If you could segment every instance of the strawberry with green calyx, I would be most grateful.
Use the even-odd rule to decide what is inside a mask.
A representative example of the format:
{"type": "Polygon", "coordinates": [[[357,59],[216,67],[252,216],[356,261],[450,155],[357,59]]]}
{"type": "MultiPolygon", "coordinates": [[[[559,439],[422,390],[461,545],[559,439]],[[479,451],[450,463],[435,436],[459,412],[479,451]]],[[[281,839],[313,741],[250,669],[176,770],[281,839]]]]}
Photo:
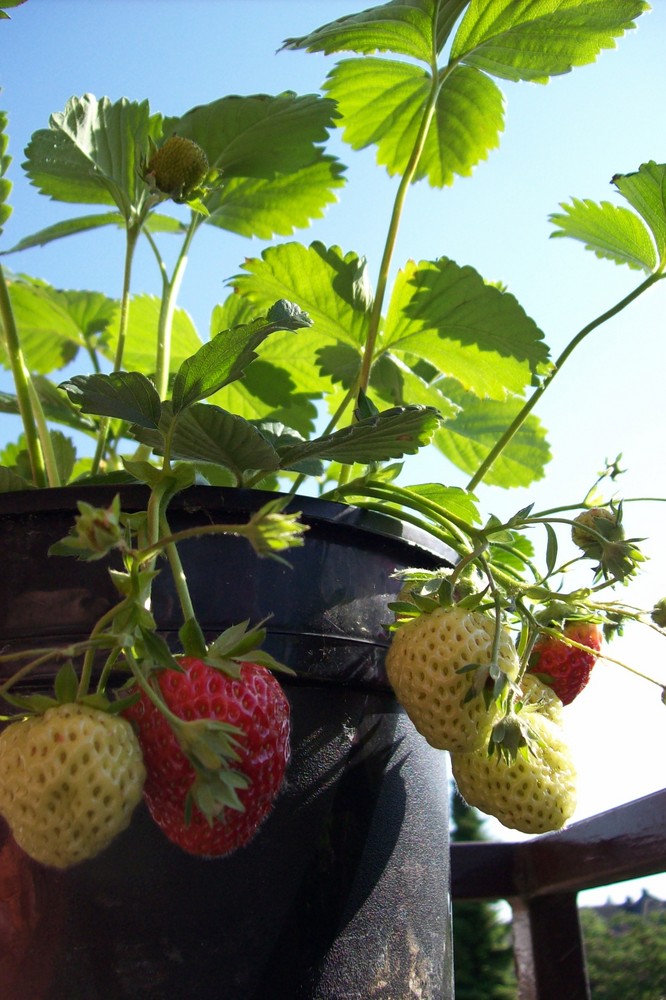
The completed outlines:
{"type": "Polygon", "coordinates": [[[194,141],[178,135],[172,135],[152,154],[144,171],[145,179],[160,192],[178,203],[186,202],[199,193],[199,187],[203,182],[209,170],[208,159],[203,149],[194,141]]]}
{"type": "Polygon", "coordinates": [[[490,731],[500,711],[498,702],[505,687],[519,675],[519,660],[509,632],[503,628],[496,643],[496,621],[484,613],[455,606],[435,608],[399,625],[394,633],[386,658],[386,671],[394,692],[415,726],[433,747],[459,752],[472,750],[486,742],[490,731]]]}
{"type": "Polygon", "coordinates": [[[666,598],[663,598],[657,602],[656,602],[650,614],[651,621],[659,628],[666,628],[666,598]]]}
{"type": "MultiPolygon", "coordinates": [[[[494,727],[488,747],[468,753],[451,754],[452,773],[460,793],[467,803],[498,819],[505,826],[531,835],[560,830],[574,813],[576,805],[576,771],[562,728],[557,722],[558,705],[532,686],[522,702],[494,727]]],[[[541,684],[536,679],[528,681],[530,685],[541,684]]]]}
{"type": "Polygon", "coordinates": [[[141,800],[145,773],[140,746],[130,724],[119,716],[84,703],[59,703],[49,698],[50,705],[43,713],[12,722],[0,735],[0,812],[6,820],[16,841],[30,857],[44,864],[60,868],[66,868],[99,854],[128,826],[134,809],[141,800]]]}
{"type": "Polygon", "coordinates": [[[143,684],[137,702],[124,713],[134,723],[145,759],[147,774],[144,795],[152,816],[168,838],[189,853],[209,857],[223,856],[248,843],[266,818],[281,787],[289,757],[290,716],[289,703],[281,687],[265,664],[275,667],[274,660],[256,648],[256,637],[263,632],[247,632],[245,625],[229,629],[208,650],[205,660],[195,656],[178,656],[176,669],[156,669],[146,683],[154,686],[152,696],[143,684]]]}
{"type": "Polygon", "coordinates": [[[602,634],[597,624],[587,621],[570,621],[565,624],[560,636],[556,633],[550,632],[541,636],[534,645],[528,666],[528,672],[536,675],[553,689],[564,705],[568,705],[582,692],[588,682],[602,644],[602,634]]]}
{"type": "Polygon", "coordinates": [[[585,556],[597,561],[596,573],[600,578],[626,581],[637,572],[638,566],[646,559],[636,546],[640,539],[626,539],[622,519],[622,506],[616,508],[593,507],[583,511],[574,520],[571,534],[572,540],[585,556]]]}
{"type": "Polygon", "coordinates": [[[125,539],[125,531],[121,519],[120,497],[116,495],[108,508],[96,508],[83,501],[77,501],[79,513],[71,530],[67,536],[52,545],[49,550],[49,555],[58,555],[73,556],[85,561],[94,561],[105,557],[114,549],[122,545],[125,539]]]}

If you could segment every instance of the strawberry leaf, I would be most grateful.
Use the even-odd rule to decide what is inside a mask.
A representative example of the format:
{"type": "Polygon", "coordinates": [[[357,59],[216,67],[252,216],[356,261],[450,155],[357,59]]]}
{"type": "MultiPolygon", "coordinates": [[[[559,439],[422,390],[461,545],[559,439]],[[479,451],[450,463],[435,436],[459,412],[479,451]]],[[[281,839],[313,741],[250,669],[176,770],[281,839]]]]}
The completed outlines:
{"type": "Polygon", "coordinates": [[[650,8],[644,0],[548,0],[519,0],[509,3],[504,0],[471,0],[453,41],[450,58],[452,62],[463,62],[484,72],[512,81],[524,80],[545,83],[550,76],[569,72],[573,67],[593,63],[602,50],[614,48],[616,39],[635,26],[632,19],[650,8]]]}
{"type": "Polygon", "coordinates": [[[281,468],[288,469],[302,460],[314,458],[337,461],[346,464],[380,462],[402,457],[407,454],[414,454],[423,446],[429,443],[441,420],[439,413],[432,408],[414,405],[389,409],[325,436],[287,448],[280,453],[281,468]]]}
{"type": "Polygon", "coordinates": [[[161,132],[161,116],[150,114],[148,102],[136,103],[123,98],[113,104],[107,97],[98,101],[93,95],[87,94],[80,98],[72,97],[63,112],[51,115],[49,128],[34,132],[26,149],[26,161],[23,165],[30,180],[39,191],[54,199],[72,203],[115,204],[124,220],[129,223],[141,208],[147,195],[147,188],[140,176],[141,157],[148,154],[150,140],[158,140],[161,132]]]}
{"type": "Polygon", "coordinates": [[[275,96],[261,94],[246,96],[228,96],[194,108],[179,118],[165,121],[164,135],[176,133],[194,141],[204,149],[210,164],[227,178],[242,177],[271,178],[277,175],[296,171],[318,159],[320,152],[317,144],[325,141],[337,115],[334,102],[316,95],[298,95],[289,91],[275,96]],[[270,156],[265,155],[270,148],[270,156]]]}
{"type": "Polygon", "coordinates": [[[617,206],[605,201],[596,203],[588,199],[583,200],[573,199],[571,204],[560,204],[564,212],[552,214],[549,220],[558,228],[551,234],[551,238],[568,237],[584,243],[586,249],[593,251],[597,257],[609,259],[619,264],[626,264],[633,269],[641,269],[648,273],[653,271],[657,263],[654,243],[647,228],[636,214],[623,206],[617,206]]]}
{"type": "Polygon", "coordinates": [[[206,202],[209,213],[208,223],[242,236],[269,239],[275,235],[289,236],[298,228],[305,228],[311,220],[323,217],[325,207],[336,200],[334,190],[344,185],[343,168],[334,157],[321,154],[314,162],[295,170],[269,178],[230,177],[210,195],[206,202]]]}
{"type": "Polygon", "coordinates": [[[368,53],[375,51],[389,51],[412,57],[430,64],[433,47],[439,52],[449,36],[451,29],[470,0],[392,0],[372,8],[330,22],[304,36],[285,39],[282,49],[304,49],[310,52],[331,53],[345,51],[368,53]]]}
{"type": "Polygon", "coordinates": [[[613,182],[618,190],[647,223],[654,238],[660,263],[666,262],[666,165],[651,161],[641,165],[638,171],[625,175],[614,175],[613,182]]]}
{"type": "Polygon", "coordinates": [[[279,330],[297,330],[311,325],[310,318],[291,302],[282,300],[273,304],[266,316],[222,332],[182,363],[177,373],[173,389],[173,408],[176,413],[211,395],[227,384],[240,378],[245,368],[257,357],[255,349],[267,336],[279,330]]]}
{"type": "MultiPolygon", "coordinates": [[[[195,403],[179,415],[172,428],[169,404],[163,404],[162,432],[170,434],[171,457],[195,463],[202,462],[225,466],[232,471],[237,482],[241,481],[243,472],[247,470],[275,470],[279,468],[279,459],[277,453],[255,427],[247,421],[212,404],[204,403],[195,403]]],[[[153,447],[160,454],[164,447],[163,433],[137,426],[132,428],[132,432],[138,440],[153,447]]]]}
{"type": "MultiPolygon", "coordinates": [[[[420,67],[393,60],[366,58],[341,61],[330,74],[325,85],[327,91],[338,103],[343,115],[343,138],[355,149],[362,149],[372,144],[377,145],[377,161],[392,176],[406,173],[433,88],[432,78],[420,67]]],[[[475,165],[487,158],[489,151],[497,147],[503,126],[503,95],[489,77],[473,68],[459,67],[439,82],[435,111],[413,180],[427,179],[431,186],[440,187],[452,184],[455,176],[470,176],[475,165]]]]}
{"type": "Polygon", "coordinates": [[[442,257],[436,261],[410,262],[397,277],[385,324],[383,345],[398,354],[415,355],[435,366],[438,372],[456,378],[465,389],[478,396],[504,400],[512,393],[521,393],[548,358],[548,351],[541,331],[512,295],[487,284],[477,271],[442,257]]]}
{"type": "MultiPolygon", "coordinates": [[[[454,464],[468,474],[473,474],[521,407],[520,400],[497,401],[493,400],[480,400],[463,391],[449,379],[442,387],[461,407],[459,414],[452,420],[447,422],[436,432],[433,443],[454,464]]],[[[545,467],[550,459],[550,451],[543,428],[538,419],[531,414],[485,475],[483,483],[504,487],[526,486],[543,477],[545,467]]]]}
{"type": "Polygon", "coordinates": [[[139,372],[113,372],[109,374],[96,373],[88,376],[75,376],[61,384],[71,401],[80,407],[83,413],[92,413],[119,418],[148,429],[157,429],[160,420],[161,404],[159,396],[152,382],[139,372]]]}
{"type": "MultiPolygon", "coordinates": [[[[6,131],[8,120],[8,116],[4,111],[0,111],[0,234],[2,233],[4,224],[11,214],[12,209],[7,202],[12,186],[11,182],[4,177],[12,159],[6,152],[9,140],[6,131]]],[[[0,17],[5,16],[0,10],[0,17]]]]}

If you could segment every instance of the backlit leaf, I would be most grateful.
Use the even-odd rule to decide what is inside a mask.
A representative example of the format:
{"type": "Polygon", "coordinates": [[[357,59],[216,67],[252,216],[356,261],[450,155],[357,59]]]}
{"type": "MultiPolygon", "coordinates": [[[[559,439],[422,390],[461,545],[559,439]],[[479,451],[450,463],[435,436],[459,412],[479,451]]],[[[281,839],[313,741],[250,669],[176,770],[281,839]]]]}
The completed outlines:
{"type": "Polygon", "coordinates": [[[409,263],[397,277],[386,320],[382,344],[392,352],[413,354],[431,363],[442,374],[453,376],[464,388],[480,397],[503,399],[512,393],[521,394],[548,357],[542,333],[535,323],[524,311],[513,295],[486,284],[481,276],[470,266],[463,267],[443,257],[433,262],[409,263]]]}
{"type": "MultiPolygon", "coordinates": [[[[419,67],[397,61],[367,58],[341,61],[331,73],[325,85],[327,92],[338,101],[343,115],[342,127],[345,140],[356,150],[372,144],[377,145],[377,162],[385,167],[390,175],[405,173],[413,151],[432,87],[432,78],[419,67]]],[[[474,166],[499,145],[499,136],[503,128],[503,96],[493,81],[473,68],[460,67],[445,77],[439,87],[435,112],[413,181],[426,177],[432,186],[441,187],[452,183],[455,175],[469,176],[474,166]]]]}
{"type": "Polygon", "coordinates": [[[546,82],[550,76],[569,72],[573,67],[593,63],[602,50],[614,48],[618,37],[634,26],[633,19],[650,8],[644,0],[502,0],[471,0],[453,41],[450,60],[459,60],[492,75],[515,81],[546,82]]]}
{"type": "Polygon", "coordinates": [[[623,206],[617,206],[605,201],[598,203],[588,200],[573,199],[571,203],[560,205],[564,212],[551,215],[550,220],[557,228],[550,237],[568,237],[581,241],[600,258],[605,258],[651,273],[657,262],[654,243],[646,226],[636,214],[623,206]]]}

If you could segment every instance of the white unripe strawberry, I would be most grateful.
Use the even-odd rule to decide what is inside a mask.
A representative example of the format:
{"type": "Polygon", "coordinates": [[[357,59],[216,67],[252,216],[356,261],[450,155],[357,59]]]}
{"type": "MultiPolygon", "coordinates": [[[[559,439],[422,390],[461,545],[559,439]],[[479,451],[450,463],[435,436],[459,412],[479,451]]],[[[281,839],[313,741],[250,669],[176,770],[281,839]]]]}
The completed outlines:
{"type": "Polygon", "coordinates": [[[11,723],[0,735],[0,812],[6,820],[16,841],[30,857],[46,865],[65,868],[98,854],[129,824],[132,812],[141,799],[145,773],[140,747],[131,725],[123,718],[79,704],[64,704],[49,709],[42,715],[11,723]]]}
{"type": "Polygon", "coordinates": [[[539,834],[561,829],[574,813],[576,806],[576,769],[562,730],[546,713],[553,710],[551,706],[543,713],[538,710],[528,711],[525,720],[529,725],[528,747],[511,756],[497,753],[489,755],[486,749],[451,755],[452,773],[460,793],[467,803],[496,818],[505,826],[529,834],[539,834]]]}
{"type": "MultiPolygon", "coordinates": [[[[434,748],[460,752],[470,751],[486,743],[493,724],[497,719],[499,709],[494,699],[487,705],[482,691],[488,678],[488,671],[482,670],[459,673],[461,668],[475,664],[485,669],[491,663],[496,624],[494,619],[482,613],[455,607],[447,608],[441,607],[406,622],[395,631],[386,659],[387,675],[397,697],[417,729],[434,748]]],[[[498,668],[512,681],[518,676],[519,662],[509,631],[501,630],[497,660],[498,668]]]]}

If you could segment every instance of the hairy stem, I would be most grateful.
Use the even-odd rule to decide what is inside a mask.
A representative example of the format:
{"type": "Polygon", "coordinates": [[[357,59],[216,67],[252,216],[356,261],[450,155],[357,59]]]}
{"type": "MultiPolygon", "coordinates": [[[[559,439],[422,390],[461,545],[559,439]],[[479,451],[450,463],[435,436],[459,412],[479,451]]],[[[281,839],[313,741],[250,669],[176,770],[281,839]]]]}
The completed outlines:
{"type": "Polygon", "coordinates": [[[42,443],[38,429],[35,410],[35,398],[37,394],[30,391],[32,381],[22,349],[3,268],[0,265],[0,319],[4,334],[5,346],[14,382],[18,407],[22,422],[34,485],[41,488],[49,485],[42,443]]]}

